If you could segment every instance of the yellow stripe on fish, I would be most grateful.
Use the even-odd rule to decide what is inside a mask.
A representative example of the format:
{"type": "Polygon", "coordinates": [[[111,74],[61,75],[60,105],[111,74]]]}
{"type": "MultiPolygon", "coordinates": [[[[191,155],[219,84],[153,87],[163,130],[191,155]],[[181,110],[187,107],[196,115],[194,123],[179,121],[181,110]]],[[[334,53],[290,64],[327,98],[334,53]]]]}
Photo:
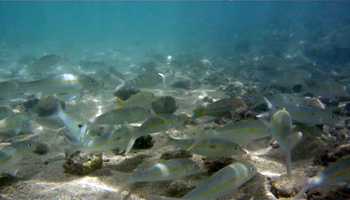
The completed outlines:
{"type": "Polygon", "coordinates": [[[48,84],[52,84],[67,83],[71,83],[82,82],[82,80],[63,80],[59,81],[53,81],[41,82],[35,83],[39,85],[48,84]]]}
{"type": "Polygon", "coordinates": [[[111,140],[106,141],[99,143],[87,146],[85,147],[94,147],[99,146],[110,143],[116,141],[120,140],[125,137],[128,135],[126,135],[124,136],[118,137],[111,140]]]}
{"type": "Polygon", "coordinates": [[[160,121],[149,126],[143,129],[144,130],[146,130],[156,126],[164,124],[168,122],[170,122],[175,120],[177,119],[170,119],[166,120],[160,121]]]}
{"type": "Polygon", "coordinates": [[[183,166],[181,167],[177,167],[172,169],[168,169],[157,172],[152,173],[147,175],[147,176],[151,176],[165,173],[172,172],[176,171],[181,169],[188,168],[188,166],[183,166]]]}
{"type": "Polygon", "coordinates": [[[350,173],[350,168],[347,169],[332,175],[326,178],[327,179],[331,179],[344,175],[348,173],[350,173]]]}
{"type": "Polygon", "coordinates": [[[220,132],[220,134],[224,134],[231,133],[239,132],[252,131],[260,130],[264,130],[267,128],[244,128],[246,129],[242,129],[234,130],[224,131],[220,132]]]}
{"type": "Polygon", "coordinates": [[[274,126],[276,129],[278,134],[281,135],[281,133],[276,121],[275,120],[275,119],[272,115],[272,121],[274,125],[274,126]]]}

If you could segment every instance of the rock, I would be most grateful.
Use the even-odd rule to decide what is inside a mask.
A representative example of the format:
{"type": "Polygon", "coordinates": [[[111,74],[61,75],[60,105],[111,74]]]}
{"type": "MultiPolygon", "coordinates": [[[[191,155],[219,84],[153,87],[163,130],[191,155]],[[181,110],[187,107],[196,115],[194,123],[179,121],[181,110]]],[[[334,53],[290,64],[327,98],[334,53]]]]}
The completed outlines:
{"type": "Polygon", "coordinates": [[[44,155],[48,153],[49,151],[48,147],[46,147],[48,146],[42,143],[38,145],[34,152],[35,153],[40,155],[44,155]]]}
{"type": "Polygon", "coordinates": [[[208,160],[210,159],[205,158],[204,165],[207,170],[208,174],[211,175],[216,172],[230,164],[234,163],[235,159],[234,159],[230,157],[226,157],[213,161],[208,160]]]}
{"type": "Polygon", "coordinates": [[[177,81],[170,85],[172,86],[170,87],[177,88],[191,90],[192,90],[200,88],[201,84],[201,82],[197,79],[192,79],[190,80],[183,80],[177,81]]]}
{"type": "Polygon", "coordinates": [[[136,94],[141,91],[141,90],[133,88],[134,87],[129,88],[125,88],[123,87],[119,89],[113,93],[113,95],[118,97],[119,98],[124,101],[126,100],[132,95],[136,94]]]}
{"type": "Polygon", "coordinates": [[[316,187],[311,189],[307,192],[307,199],[317,199],[321,200],[326,199],[350,199],[350,190],[345,186],[347,185],[340,185],[336,184],[338,185],[331,185],[325,186],[321,188],[320,187],[316,187]]]}
{"type": "Polygon", "coordinates": [[[169,96],[162,96],[159,100],[152,102],[152,107],[156,114],[173,114],[178,108],[176,105],[175,99],[173,97],[169,96]]]}
{"type": "Polygon", "coordinates": [[[63,165],[63,172],[78,175],[83,175],[88,174],[96,170],[101,168],[103,163],[102,157],[102,153],[96,154],[89,153],[85,153],[81,152],[82,153],[77,153],[73,154],[73,157],[70,157],[63,165]]]}
{"type": "Polygon", "coordinates": [[[350,154],[350,141],[348,140],[346,141],[337,141],[331,144],[329,144],[325,147],[323,151],[322,151],[315,157],[314,162],[315,165],[328,166],[329,162],[334,162],[338,160],[340,158],[350,154]]]}
{"type": "Polygon", "coordinates": [[[154,145],[152,138],[152,136],[148,135],[145,137],[146,136],[142,136],[136,140],[133,146],[134,149],[148,149],[153,147],[154,145]]]}
{"type": "Polygon", "coordinates": [[[191,158],[192,156],[193,155],[189,152],[181,149],[177,149],[179,150],[175,150],[170,152],[163,153],[160,157],[160,159],[169,160],[177,158],[191,158]]]}
{"type": "Polygon", "coordinates": [[[297,193],[295,185],[289,183],[288,177],[286,175],[282,175],[282,176],[274,178],[271,178],[270,182],[271,188],[271,193],[277,198],[289,198],[295,196],[297,193]]]}
{"type": "Polygon", "coordinates": [[[30,109],[34,107],[39,103],[39,99],[37,98],[33,99],[32,99],[25,101],[22,103],[23,105],[26,109],[30,109]]]}
{"type": "Polygon", "coordinates": [[[47,116],[51,115],[56,112],[57,106],[57,105],[59,102],[64,110],[65,106],[65,102],[60,100],[53,96],[48,96],[40,100],[39,101],[39,102],[32,110],[38,114],[38,116],[47,116]]]}

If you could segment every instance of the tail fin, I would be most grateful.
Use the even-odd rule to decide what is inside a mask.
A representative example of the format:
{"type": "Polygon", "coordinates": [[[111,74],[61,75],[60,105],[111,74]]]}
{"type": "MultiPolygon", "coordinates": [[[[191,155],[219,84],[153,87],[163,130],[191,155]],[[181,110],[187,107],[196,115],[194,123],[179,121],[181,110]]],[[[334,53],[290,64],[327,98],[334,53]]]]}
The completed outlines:
{"type": "Polygon", "coordinates": [[[166,79],[166,75],[165,75],[161,73],[157,73],[162,77],[163,87],[166,88],[165,83],[166,79]]]}
{"type": "Polygon", "coordinates": [[[122,101],[119,97],[116,97],[116,98],[119,103],[120,104],[119,109],[122,108],[123,108],[124,103],[123,99],[122,101]]]}
{"type": "Polygon", "coordinates": [[[193,118],[194,120],[198,118],[198,117],[202,117],[203,115],[203,110],[205,109],[201,108],[199,109],[193,110],[193,118]]]}
{"type": "Polygon", "coordinates": [[[198,135],[199,135],[199,137],[189,149],[186,150],[189,151],[193,148],[204,139],[205,139],[206,135],[204,132],[205,132],[205,131],[195,126],[187,125],[186,126],[189,130],[190,128],[190,130],[198,135]]]}
{"type": "Polygon", "coordinates": [[[119,179],[121,179],[123,183],[123,184],[117,187],[116,190],[117,190],[116,193],[117,195],[121,194],[123,190],[124,190],[134,182],[130,180],[132,175],[130,174],[117,171],[111,171],[112,174],[119,179]]]}
{"type": "Polygon", "coordinates": [[[129,153],[135,142],[137,138],[136,137],[136,132],[135,128],[131,126],[131,125],[126,122],[125,121],[125,125],[131,135],[131,137],[129,141],[127,146],[126,147],[125,152],[125,156],[129,153]]]}

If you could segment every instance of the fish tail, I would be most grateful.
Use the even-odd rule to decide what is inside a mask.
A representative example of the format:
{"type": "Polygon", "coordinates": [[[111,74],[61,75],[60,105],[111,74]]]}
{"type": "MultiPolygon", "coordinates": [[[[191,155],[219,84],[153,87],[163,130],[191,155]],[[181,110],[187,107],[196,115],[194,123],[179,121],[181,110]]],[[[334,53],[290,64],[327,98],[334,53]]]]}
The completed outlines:
{"type": "Polygon", "coordinates": [[[291,152],[289,148],[288,147],[285,151],[285,159],[286,163],[287,175],[290,183],[294,182],[293,181],[292,173],[291,164],[291,152]]]}
{"type": "Polygon", "coordinates": [[[304,187],[303,187],[293,199],[294,200],[296,200],[301,199],[303,194],[308,191],[311,187],[309,185],[304,187]]]}
{"type": "Polygon", "coordinates": [[[194,120],[198,118],[198,117],[205,116],[203,114],[203,110],[205,109],[201,108],[199,109],[193,110],[193,118],[194,120]]]}
{"type": "Polygon", "coordinates": [[[120,104],[119,109],[122,108],[123,108],[124,102],[123,100],[118,97],[116,97],[116,98],[119,103],[120,104]]]}
{"type": "Polygon", "coordinates": [[[166,75],[162,74],[163,73],[158,73],[162,78],[163,85],[164,89],[166,86],[165,85],[166,79],[166,75]]]}
{"type": "Polygon", "coordinates": [[[117,171],[111,171],[112,174],[119,179],[122,180],[123,184],[119,185],[116,189],[116,194],[119,195],[121,194],[123,190],[124,190],[134,182],[132,181],[131,180],[131,176],[130,174],[117,171]]]}
{"type": "Polygon", "coordinates": [[[129,131],[131,135],[131,137],[126,147],[125,152],[125,156],[129,153],[135,142],[137,138],[136,137],[136,133],[135,128],[130,125],[129,123],[125,122],[125,125],[126,127],[129,131]]]}
{"type": "Polygon", "coordinates": [[[189,151],[193,148],[206,137],[205,131],[195,126],[187,125],[186,126],[186,127],[196,134],[199,135],[199,138],[195,140],[194,144],[188,149],[186,150],[189,151]]]}

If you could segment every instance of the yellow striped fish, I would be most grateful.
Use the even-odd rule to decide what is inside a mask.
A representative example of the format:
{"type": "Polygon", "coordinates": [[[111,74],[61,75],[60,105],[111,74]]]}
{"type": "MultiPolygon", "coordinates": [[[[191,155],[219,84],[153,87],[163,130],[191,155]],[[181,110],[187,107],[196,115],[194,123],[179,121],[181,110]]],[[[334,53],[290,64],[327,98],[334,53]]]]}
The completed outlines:
{"type": "Polygon", "coordinates": [[[222,197],[233,194],[235,190],[236,190],[242,185],[248,181],[256,175],[257,171],[254,165],[250,163],[246,162],[238,162],[227,166],[215,173],[210,177],[197,186],[197,187],[187,194],[181,198],[175,198],[163,197],[155,195],[147,195],[147,198],[154,199],[201,199],[205,200],[210,199],[214,199],[222,197]]]}
{"type": "Polygon", "coordinates": [[[331,164],[325,169],[322,171],[316,176],[312,178],[306,178],[295,175],[293,175],[293,176],[297,183],[298,183],[303,187],[301,191],[299,191],[299,192],[294,199],[300,199],[304,193],[310,189],[310,188],[337,183],[345,182],[349,183],[350,181],[350,156],[346,156],[342,158],[331,164]]]}
{"type": "Polygon", "coordinates": [[[178,179],[184,176],[188,176],[199,172],[199,168],[196,162],[189,159],[180,158],[174,159],[157,163],[144,170],[138,172],[134,174],[127,174],[119,172],[113,172],[117,178],[124,180],[124,184],[123,184],[117,188],[117,194],[119,194],[126,188],[130,185],[136,182],[140,182],[161,181],[178,179]]]}

